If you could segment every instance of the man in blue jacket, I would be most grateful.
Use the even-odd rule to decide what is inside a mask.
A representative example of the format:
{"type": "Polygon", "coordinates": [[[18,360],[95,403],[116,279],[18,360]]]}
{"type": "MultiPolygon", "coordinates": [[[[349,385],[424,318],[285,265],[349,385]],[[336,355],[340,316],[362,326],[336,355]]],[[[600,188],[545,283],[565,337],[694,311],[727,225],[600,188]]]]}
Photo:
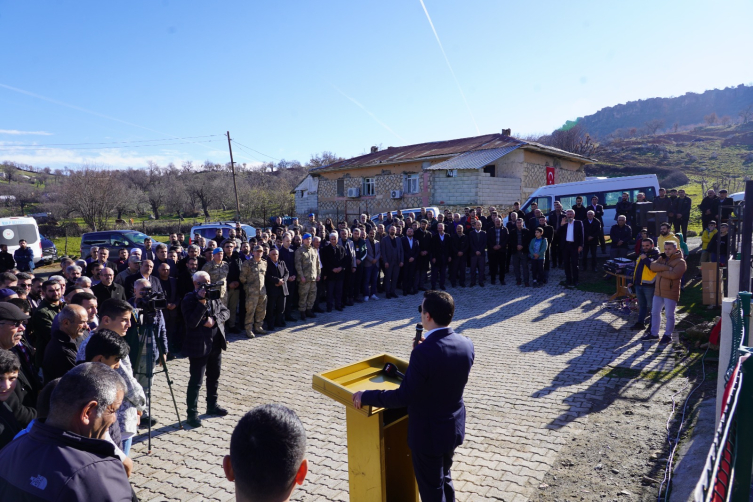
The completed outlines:
{"type": "Polygon", "coordinates": [[[113,370],[101,363],[84,363],[72,369],[62,377],[52,394],[50,402],[50,413],[46,419],[35,421],[29,433],[13,441],[0,451],[0,501],[46,501],[79,500],[125,502],[135,499],[122,463],[116,454],[114,445],[102,438],[116,419],[116,412],[123,400],[125,385],[121,377],[113,370]]]}
{"type": "Polygon", "coordinates": [[[450,294],[442,291],[428,291],[424,295],[421,311],[422,323],[427,332],[411,353],[409,366],[401,385],[398,389],[391,391],[362,391],[354,394],[353,401],[355,408],[360,409],[363,404],[389,408],[407,407],[409,417],[408,444],[411,449],[413,466],[422,502],[445,502],[454,501],[455,497],[450,470],[455,449],[463,442],[465,433],[465,411],[463,393],[474,359],[474,345],[468,338],[454,332],[449,326],[454,314],[454,300],[450,294]]]}
{"type": "Polygon", "coordinates": [[[26,240],[22,239],[19,242],[19,248],[15,250],[13,257],[16,263],[18,270],[22,272],[30,272],[34,270],[33,250],[27,246],[26,240]]]}

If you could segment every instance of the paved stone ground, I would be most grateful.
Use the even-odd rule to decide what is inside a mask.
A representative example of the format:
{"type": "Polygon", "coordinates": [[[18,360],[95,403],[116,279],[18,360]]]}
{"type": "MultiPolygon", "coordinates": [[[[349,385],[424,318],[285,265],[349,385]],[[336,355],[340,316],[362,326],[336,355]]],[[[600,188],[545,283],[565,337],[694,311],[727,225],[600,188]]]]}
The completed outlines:
{"type": "MultiPolygon", "coordinates": [[[[563,445],[582,431],[589,413],[612,404],[604,396],[606,389],[614,390],[615,379],[603,379],[593,373],[607,366],[668,370],[673,365],[668,351],[647,350],[634,331],[623,330],[628,320],[600,307],[605,296],[564,289],[556,285],[564,277],[555,269],[547,286],[539,289],[517,287],[513,285],[450,289],[457,303],[453,328],[473,340],[477,356],[465,394],[468,413],[466,442],[457,450],[453,471],[458,501],[487,500],[523,501],[533,494],[554,464],[563,445]]],[[[141,500],[232,500],[234,486],[224,479],[220,461],[228,451],[231,432],[241,415],[260,403],[278,402],[297,411],[307,430],[310,473],[303,486],[294,493],[294,501],[348,501],[345,413],[342,406],[312,390],[311,375],[385,351],[408,360],[420,299],[419,295],[371,302],[317,317],[314,322],[296,323],[274,333],[251,340],[241,336],[232,339],[223,361],[219,401],[231,411],[227,418],[204,418],[204,428],[179,431],[164,376],[156,376],[153,414],[160,420],[149,456],[145,438],[138,438],[131,455],[136,465],[132,482],[141,500]]],[[[181,416],[185,418],[185,388],[188,378],[188,360],[174,360],[169,366],[181,416]]]]}

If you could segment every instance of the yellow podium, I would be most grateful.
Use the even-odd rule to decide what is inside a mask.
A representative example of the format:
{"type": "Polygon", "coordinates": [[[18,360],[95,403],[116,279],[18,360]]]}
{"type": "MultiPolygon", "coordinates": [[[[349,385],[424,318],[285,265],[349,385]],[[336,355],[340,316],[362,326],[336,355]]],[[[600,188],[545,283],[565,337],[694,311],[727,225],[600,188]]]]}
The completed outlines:
{"type": "Polygon", "coordinates": [[[400,387],[400,380],[388,377],[381,371],[386,363],[393,363],[403,374],[407,370],[408,362],[385,353],[353,364],[314,375],[312,385],[315,390],[346,406],[350,501],[355,502],[419,502],[419,496],[407,440],[408,430],[408,417],[406,409],[388,409],[364,405],[359,411],[352,404],[352,395],[358,391],[373,390],[391,390],[400,387]]]}

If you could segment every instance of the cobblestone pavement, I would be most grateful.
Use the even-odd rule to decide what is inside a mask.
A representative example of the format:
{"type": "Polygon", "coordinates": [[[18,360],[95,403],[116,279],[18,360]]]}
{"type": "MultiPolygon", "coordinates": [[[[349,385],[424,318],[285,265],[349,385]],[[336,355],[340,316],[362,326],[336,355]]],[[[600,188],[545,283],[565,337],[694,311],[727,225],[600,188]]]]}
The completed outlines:
{"type": "MultiPolygon", "coordinates": [[[[594,406],[609,406],[602,398],[607,387],[616,383],[593,374],[604,366],[668,369],[672,364],[669,352],[643,346],[635,332],[626,329],[627,319],[601,308],[605,296],[565,289],[556,285],[563,278],[561,272],[553,269],[548,286],[534,289],[509,285],[450,289],[457,303],[453,329],[473,339],[477,357],[464,395],[468,412],[466,441],[455,454],[453,473],[458,501],[485,500],[526,501],[555,463],[562,446],[580,432],[594,406]]],[[[344,407],[311,389],[311,375],[383,352],[408,359],[421,296],[416,295],[389,300],[372,301],[292,325],[275,333],[250,340],[242,336],[231,339],[223,360],[219,402],[231,411],[226,418],[204,418],[202,429],[179,430],[163,374],[156,377],[153,415],[159,419],[149,456],[144,436],[137,438],[131,455],[136,466],[132,481],[140,500],[233,500],[233,485],[225,480],[220,462],[228,451],[230,435],[239,418],[253,406],[274,401],[295,409],[307,429],[310,472],[303,486],[294,493],[294,501],[348,501],[346,432],[344,407]]],[[[188,361],[184,359],[169,363],[181,417],[185,418],[185,389],[188,378],[188,361]]]]}

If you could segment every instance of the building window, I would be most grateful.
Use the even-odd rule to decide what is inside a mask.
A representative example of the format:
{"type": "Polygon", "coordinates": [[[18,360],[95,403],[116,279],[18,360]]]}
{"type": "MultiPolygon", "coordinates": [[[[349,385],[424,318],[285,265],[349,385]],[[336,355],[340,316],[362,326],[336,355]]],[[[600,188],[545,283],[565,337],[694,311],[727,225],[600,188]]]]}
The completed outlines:
{"type": "Polygon", "coordinates": [[[345,188],[344,181],[344,179],[337,180],[337,196],[342,198],[345,194],[345,188]]]}
{"type": "Polygon", "coordinates": [[[362,196],[371,196],[375,195],[375,178],[364,178],[363,183],[362,196]]]}
{"type": "Polygon", "coordinates": [[[413,174],[407,174],[403,176],[403,192],[406,194],[412,194],[419,193],[419,176],[418,172],[413,174]]]}
{"type": "Polygon", "coordinates": [[[496,169],[494,165],[488,165],[483,168],[483,172],[486,173],[490,174],[490,177],[496,177],[496,169]]]}

